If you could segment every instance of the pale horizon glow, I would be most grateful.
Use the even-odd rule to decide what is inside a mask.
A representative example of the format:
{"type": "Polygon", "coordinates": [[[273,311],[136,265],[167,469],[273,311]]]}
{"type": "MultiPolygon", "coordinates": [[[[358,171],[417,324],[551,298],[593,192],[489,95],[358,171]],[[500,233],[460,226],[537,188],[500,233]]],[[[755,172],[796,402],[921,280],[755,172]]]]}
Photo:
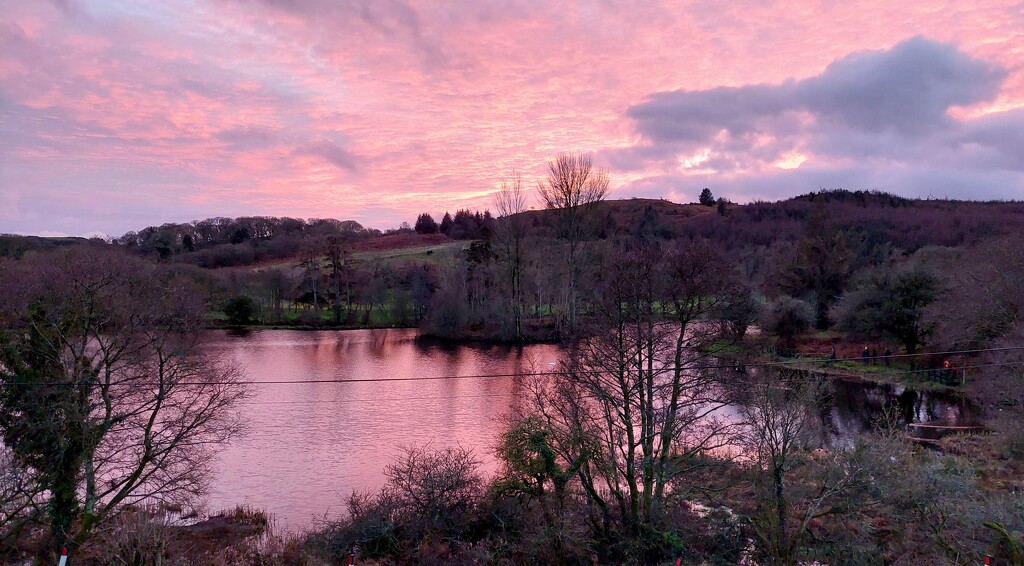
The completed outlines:
{"type": "Polygon", "coordinates": [[[610,171],[611,198],[649,197],[692,203],[703,187],[736,202],[781,199],[825,188],[880,190],[910,197],[1024,200],[1024,5],[1013,2],[706,2],[615,2],[336,0],[14,1],[0,15],[0,233],[115,236],[148,226],[220,216],[262,215],[351,219],[381,229],[413,221],[419,213],[491,208],[491,194],[503,178],[518,170],[529,187],[543,179],[547,160],[564,151],[592,152],[596,164],[610,171]]]}

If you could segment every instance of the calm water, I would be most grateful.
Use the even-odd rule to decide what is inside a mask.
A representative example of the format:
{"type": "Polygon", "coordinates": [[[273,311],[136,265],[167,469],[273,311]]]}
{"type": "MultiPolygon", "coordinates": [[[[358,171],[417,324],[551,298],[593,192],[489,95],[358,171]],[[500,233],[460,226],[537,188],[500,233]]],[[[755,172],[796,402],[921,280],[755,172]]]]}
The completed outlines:
{"type": "MultiPolygon", "coordinates": [[[[476,345],[446,346],[441,343],[417,339],[417,331],[388,329],[345,331],[259,331],[244,337],[212,332],[207,346],[212,354],[239,361],[253,381],[284,381],[289,383],[254,385],[254,396],[246,406],[251,432],[222,452],[208,505],[212,511],[242,503],[271,511],[283,527],[300,528],[325,515],[336,516],[343,511],[343,500],[354,490],[375,490],[384,484],[383,468],[406,446],[430,445],[437,448],[458,444],[474,450],[488,472],[496,468],[491,450],[499,428],[498,419],[509,411],[521,392],[521,382],[513,377],[474,378],[406,381],[410,378],[512,374],[549,369],[548,364],[559,359],[559,349],[551,344],[516,347],[476,345]],[[343,380],[338,383],[302,383],[309,380],[343,380]]],[[[855,435],[870,428],[885,405],[898,405],[905,421],[959,420],[966,409],[957,400],[941,395],[920,393],[894,386],[835,382],[831,402],[821,414],[829,445],[848,445],[855,435]]],[[[724,414],[736,412],[727,407],[724,414]]]]}
{"type": "Polygon", "coordinates": [[[253,381],[359,380],[374,379],[383,381],[336,383],[292,383],[255,386],[253,397],[246,406],[252,431],[221,454],[208,505],[211,511],[244,503],[271,511],[285,527],[303,527],[315,517],[340,514],[344,498],[354,489],[371,490],[383,486],[383,468],[406,446],[427,444],[437,448],[457,444],[473,449],[488,470],[493,470],[494,457],[489,453],[498,429],[497,419],[507,413],[519,389],[518,379],[510,377],[405,381],[401,378],[508,374],[528,372],[534,367],[544,369],[558,357],[558,348],[550,345],[533,345],[520,348],[501,346],[449,346],[417,339],[415,330],[389,329],[345,331],[259,331],[243,337],[213,332],[207,347],[215,354],[239,361],[253,381]]]}

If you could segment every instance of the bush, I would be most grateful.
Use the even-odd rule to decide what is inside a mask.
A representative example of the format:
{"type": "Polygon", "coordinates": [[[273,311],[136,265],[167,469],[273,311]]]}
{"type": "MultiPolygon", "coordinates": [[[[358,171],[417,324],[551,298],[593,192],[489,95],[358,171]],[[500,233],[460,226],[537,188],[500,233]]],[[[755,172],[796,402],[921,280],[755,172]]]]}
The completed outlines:
{"type": "Polygon", "coordinates": [[[403,448],[403,456],[385,468],[387,487],[401,507],[404,516],[399,518],[407,527],[423,534],[439,536],[446,540],[452,540],[460,536],[468,526],[479,495],[482,491],[483,481],[478,471],[479,463],[470,451],[460,447],[437,450],[422,448],[403,448]]]}
{"type": "Polygon", "coordinates": [[[476,519],[477,506],[484,491],[484,482],[478,471],[479,463],[470,451],[460,447],[433,450],[428,447],[405,448],[401,457],[385,467],[386,487],[374,494],[353,492],[347,502],[348,517],[323,523],[308,539],[309,546],[327,560],[342,560],[358,547],[361,555],[370,558],[391,558],[421,562],[434,560],[437,556],[451,553],[454,545],[462,541],[476,519]]]}
{"type": "Polygon", "coordinates": [[[184,561],[173,559],[169,548],[171,540],[170,528],[167,523],[168,518],[164,512],[136,509],[127,509],[114,518],[109,528],[103,531],[102,536],[93,541],[87,549],[85,559],[91,555],[99,563],[111,565],[140,566],[169,566],[175,564],[184,564],[184,561]]]}
{"type": "Polygon", "coordinates": [[[814,311],[811,305],[803,301],[787,296],[782,296],[767,304],[761,313],[761,326],[767,332],[778,337],[785,348],[796,348],[796,337],[809,329],[814,318],[814,311]]]}
{"type": "Polygon", "coordinates": [[[257,306],[253,299],[245,295],[239,295],[228,300],[224,306],[223,311],[228,320],[229,324],[236,326],[242,326],[251,324],[255,322],[257,317],[257,306]]]}

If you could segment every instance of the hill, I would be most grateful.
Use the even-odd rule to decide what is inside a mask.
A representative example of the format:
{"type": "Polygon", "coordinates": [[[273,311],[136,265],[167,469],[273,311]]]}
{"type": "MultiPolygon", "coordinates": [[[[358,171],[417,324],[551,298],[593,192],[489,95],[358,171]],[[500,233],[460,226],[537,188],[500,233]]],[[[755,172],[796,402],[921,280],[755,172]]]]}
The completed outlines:
{"type": "Polygon", "coordinates": [[[811,216],[819,213],[834,228],[847,232],[866,247],[888,245],[910,252],[930,245],[951,247],[970,246],[988,239],[1024,232],[1024,202],[990,202],[907,199],[879,192],[834,190],[811,193],[779,202],[757,202],[745,205],[730,205],[724,214],[707,214],[698,216],[681,226],[678,235],[688,237],[704,237],[717,243],[729,252],[755,246],[768,246],[777,241],[794,241],[800,238],[811,216]]]}
{"type": "MultiPolygon", "coordinates": [[[[818,213],[834,228],[845,232],[864,249],[887,245],[910,252],[931,245],[952,247],[971,246],[988,239],[1024,232],[1024,203],[908,199],[880,192],[836,190],[815,192],[776,202],[756,202],[744,205],[729,203],[723,207],[676,203],[662,199],[635,198],[603,201],[594,208],[599,240],[638,236],[672,239],[705,237],[732,255],[743,250],[799,240],[811,216],[818,213]]],[[[211,268],[284,263],[299,257],[303,240],[340,237],[351,244],[355,252],[386,252],[387,257],[407,248],[425,254],[430,248],[474,236],[487,237],[487,229],[461,232],[454,238],[441,234],[418,234],[408,230],[381,231],[365,228],[353,221],[264,217],[214,218],[190,223],[153,226],[125,234],[116,242],[145,255],[154,254],[164,259],[211,268]]],[[[0,235],[0,257],[21,257],[24,253],[86,243],[87,239],[0,235]]],[[[525,211],[535,236],[554,236],[554,218],[545,210],[525,211]]],[[[477,214],[474,220],[485,225],[494,219],[477,214]]],[[[474,219],[467,210],[464,216],[474,219]]]]}
{"type": "Polygon", "coordinates": [[[44,252],[51,251],[62,247],[84,245],[105,245],[101,240],[93,240],[77,237],[47,237],[27,236],[8,234],[0,234],[0,258],[8,258],[19,259],[29,252],[44,252]]]}

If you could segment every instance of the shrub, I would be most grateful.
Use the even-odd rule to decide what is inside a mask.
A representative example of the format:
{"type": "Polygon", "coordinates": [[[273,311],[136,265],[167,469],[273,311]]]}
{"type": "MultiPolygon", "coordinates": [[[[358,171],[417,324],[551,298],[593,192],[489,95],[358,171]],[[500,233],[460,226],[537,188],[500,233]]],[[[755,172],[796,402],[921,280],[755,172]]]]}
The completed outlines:
{"type": "Polygon", "coordinates": [[[253,299],[245,295],[239,295],[228,300],[224,305],[223,312],[227,317],[229,324],[236,326],[242,326],[252,324],[257,319],[257,306],[253,299]]]}
{"type": "Polygon", "coordinates": [[[767,304],[762,312],[761,319],[761,326],[765,331],[778,337],[785,348],[796,348],[796,337],[809,329],[814,317],[814,312],[811,305],[803,301],[787,296],[782,296],[767,304]]]}

